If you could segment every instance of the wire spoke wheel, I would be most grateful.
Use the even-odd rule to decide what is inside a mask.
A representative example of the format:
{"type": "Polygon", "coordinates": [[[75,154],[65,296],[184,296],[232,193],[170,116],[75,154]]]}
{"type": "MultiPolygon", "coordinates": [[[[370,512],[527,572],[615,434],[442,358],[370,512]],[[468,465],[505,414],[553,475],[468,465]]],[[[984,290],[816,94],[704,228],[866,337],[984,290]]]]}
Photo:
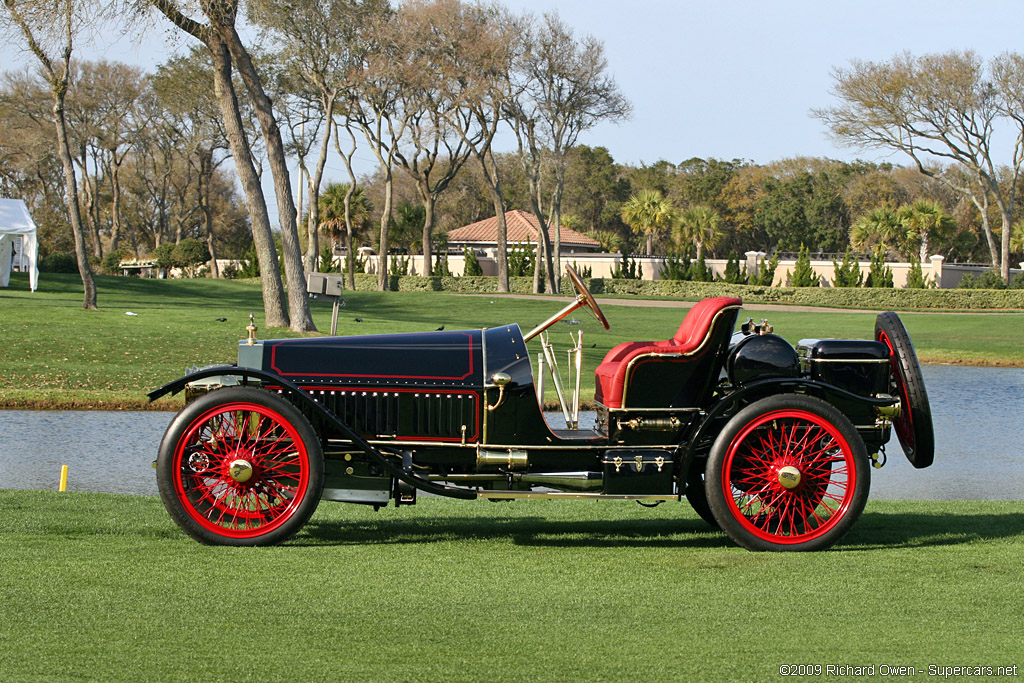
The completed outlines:
{"type": "Polygon", "coordinates": [[[280,542],[298,531],[315,509],[323,487],[322,452],[307,420],[289,403],[262,390],[247,388],[217,390],[187,407],[171,425],[161,447],[158,470],[161,495],[168,510],[185,532],[203,542],[236,545],[257,545],[280,542]]]}
{"type": "Polygon", "coordinates": [[[845,534],[859,515],[866,501],[869,477],[866,450],[856,430],[844,416],[827,403],[807,396],[783,395],[763,399],[741,411],[726,426],[712,450],[706,480],[709,503],[720,524],[739,544],[754,550],[809,550],[829,547],[845,534]]]}

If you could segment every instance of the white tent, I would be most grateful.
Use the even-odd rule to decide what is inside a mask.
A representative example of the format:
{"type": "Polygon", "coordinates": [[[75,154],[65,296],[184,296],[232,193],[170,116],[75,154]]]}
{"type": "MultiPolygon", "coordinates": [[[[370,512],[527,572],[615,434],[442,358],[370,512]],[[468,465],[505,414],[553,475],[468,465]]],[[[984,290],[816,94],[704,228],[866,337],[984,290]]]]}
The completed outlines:
{"type": "Polygon", "coordinates": [[[0,287],[8,287],[16,239],[22,239],[19,261],[21,270],[28,269],[31,290],[35,292],[38,282],[38,251],[37,228],[25,204],[22,200],[0,198],[0,287]]]}

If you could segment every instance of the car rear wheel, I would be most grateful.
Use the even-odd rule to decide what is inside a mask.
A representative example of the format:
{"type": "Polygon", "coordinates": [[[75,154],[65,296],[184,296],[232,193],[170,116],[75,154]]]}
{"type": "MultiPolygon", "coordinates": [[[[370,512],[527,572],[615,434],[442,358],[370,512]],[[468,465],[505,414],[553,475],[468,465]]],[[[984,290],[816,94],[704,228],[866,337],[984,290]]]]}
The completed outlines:
{"type": "Polygon", "coordinates": [[[720,528],[710,508],[707,497],[704,476],[704,463],[702,461],[693,464],[689,472],[686,484],[685,495],[691,506],[706,523],[715,528],[720,528]]]}
{"type": "Polygon", "coordinates": [[[233,387],[214,391],[188,405],[172,422],[161,444],[157,464],[159,491],[167,511],[183,531],[196,540],[208,544],[240,546],[268,545],[282,542],[298,531],[316,510],[324,485],[323,453],[316,433],[303,415],[289,402],[264,390],[248,387],[233,387]]]}
{"type": "Polygon", "coordinates": [[[892,393],[901,399],[901,413],[892,423],[899,441],[908,459],[915,468],[925,468],[932,464],[934,457],[934,434],[930,406],[920,366],[908,332],[897,314],[893,312],[884,312],[876,318],[875,339],[887,345],[890,352],[890,380],[892,393]]]}
{"type": "Polygon", "coordinates": [[[870,470],[866,448],[854,426],[837,409],[822,400],[802,395],[778,395],[764,398],[742,409],[728,422],[712,448],[705,476],[708,503],[721,528],[739,545],[755,551],[789,551],[820,550],[830,547],[848,532],[861,513],[868,497],[870,470]]]}

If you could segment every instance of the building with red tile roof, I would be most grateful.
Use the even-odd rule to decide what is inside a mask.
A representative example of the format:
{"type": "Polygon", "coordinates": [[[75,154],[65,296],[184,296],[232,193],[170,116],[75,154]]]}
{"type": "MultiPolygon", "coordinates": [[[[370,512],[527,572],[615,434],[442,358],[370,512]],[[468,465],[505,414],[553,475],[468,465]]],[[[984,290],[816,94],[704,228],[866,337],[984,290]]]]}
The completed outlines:
{"type": "MultiPolygon", "coordinates": [[[[447,235],[449,248],[461,249],[467,247],[479,249],[494,249],[497,244],[498,221],[496,217],[492,217],[449,231],[447,235]]],[[[534,214],[520,210],[512,210],[505,213],[507,228],[507,241],[510,248],[520,244],[536,244],[539,233],[539,221],[534,214]]],[[[598,252],[601,248],[600,242],[563,226],[560,229],[560,245],[562,254],[598,252]]],[[[548,225],[549,238],[554,242],[554,228],[548,225]]]]}

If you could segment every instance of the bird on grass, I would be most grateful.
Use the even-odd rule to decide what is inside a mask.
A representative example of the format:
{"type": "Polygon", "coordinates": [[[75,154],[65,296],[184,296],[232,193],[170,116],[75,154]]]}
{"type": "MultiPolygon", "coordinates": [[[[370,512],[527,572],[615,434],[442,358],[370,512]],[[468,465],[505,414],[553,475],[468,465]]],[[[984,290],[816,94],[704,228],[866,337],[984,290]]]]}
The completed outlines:
{"type": "Polygon", "coordinates": [[[354,322],[360,323],[362,322],[362,318],[357,317],[357,318],[353,319],[356,321],[354,322]]]}
{"type": "Polygon", "coordinates": [[[440,327],[436,328],[435,332],[436,331],[442,331],[445,329],[445,325],[442,324],[440,327]]]}
{"type": "Polygon", "coordinates": [[[223,322],[222,323],[227,321],[227,318],[223,317],[222,317],[215,319],[219,322],[223,322]]]}

